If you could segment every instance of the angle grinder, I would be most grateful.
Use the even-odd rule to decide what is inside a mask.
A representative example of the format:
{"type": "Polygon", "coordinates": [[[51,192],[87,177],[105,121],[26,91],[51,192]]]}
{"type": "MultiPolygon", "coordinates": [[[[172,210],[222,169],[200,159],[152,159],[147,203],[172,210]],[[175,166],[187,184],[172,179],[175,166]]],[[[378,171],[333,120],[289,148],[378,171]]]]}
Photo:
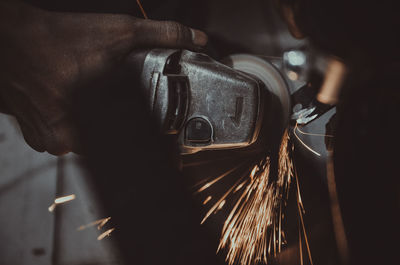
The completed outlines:
{"type": "Polygon", "coordinates": [[[137,52],[129,56],[128,62],[140,71],[140,87],[147,101],[148,107],[163,133],[176,135],[181,154],[190,154],[206,150],[236,149],[249,147],[260,141],[264,144],[270,146],[280,142],[280,138],[289,121],[291,110],[290,94],[305,84],[291,81],[283,74],[282,65],[282,59],[244,54],[231,55],[220,62],[213,59],[205,54],[184,50],[153,49],[137,52]]]}

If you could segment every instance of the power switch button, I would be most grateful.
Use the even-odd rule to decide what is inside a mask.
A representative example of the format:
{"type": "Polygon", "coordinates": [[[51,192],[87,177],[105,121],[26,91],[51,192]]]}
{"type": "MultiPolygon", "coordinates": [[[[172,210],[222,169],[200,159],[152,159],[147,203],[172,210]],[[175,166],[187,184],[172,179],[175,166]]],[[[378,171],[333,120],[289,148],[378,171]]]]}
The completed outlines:
{"type": "Polygon", "coordinates": [[[209,122],[202,118],[194,118],[189,121],[186,126],[186,140],[191,143],[198,144],[205,144],[211,142],[212,132],[212,128],[209,122]]]}

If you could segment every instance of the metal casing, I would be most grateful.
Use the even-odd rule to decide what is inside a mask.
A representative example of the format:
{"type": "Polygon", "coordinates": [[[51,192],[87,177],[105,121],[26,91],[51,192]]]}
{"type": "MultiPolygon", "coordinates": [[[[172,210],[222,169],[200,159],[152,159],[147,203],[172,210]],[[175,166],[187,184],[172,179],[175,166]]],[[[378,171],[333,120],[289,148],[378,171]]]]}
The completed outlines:
{"type": "Polygon", "coordinates": [[[156,49],[149,52],[145,59],[142,74],[142,86],[151,110],[158,121],[162,130],[167,133],[177,133],[182,153],[192,153],[202,150],[245,147],[253,143],[257,138],[262,118],[262,109],[261,91],[262,83],[255,77],[233,69],[212,59],[206,55],[189,51],[165,50],[156,49]]]}

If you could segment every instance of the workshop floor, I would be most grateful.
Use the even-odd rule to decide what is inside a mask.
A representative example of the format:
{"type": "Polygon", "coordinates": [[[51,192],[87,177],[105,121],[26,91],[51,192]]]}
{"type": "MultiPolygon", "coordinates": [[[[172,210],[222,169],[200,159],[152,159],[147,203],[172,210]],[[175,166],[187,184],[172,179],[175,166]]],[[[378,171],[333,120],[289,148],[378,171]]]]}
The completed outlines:
{"type": "Polygon", "coordinates": [[[39,153],[33,150],[25,143],[15,120],[9,116],[0,114],[0,243],[0,265],[52,265],[105,264],[120,264],[116,250],[113,246],[112,237],[108,237],[100,241],[96,238],[105,231],[106,226],[99,231],[96,226],[90,227],[82,231],[78,231],[78,227],[108,216],[102,212],[79,164],[77,156],[69,155],[60,158],[44,153],[39,153]],[[76,199],[66,204],[57,206],[53,212],[49,212],[48,208],[53,202],[56,197],[62,196],[76,194],[76,199]]]}

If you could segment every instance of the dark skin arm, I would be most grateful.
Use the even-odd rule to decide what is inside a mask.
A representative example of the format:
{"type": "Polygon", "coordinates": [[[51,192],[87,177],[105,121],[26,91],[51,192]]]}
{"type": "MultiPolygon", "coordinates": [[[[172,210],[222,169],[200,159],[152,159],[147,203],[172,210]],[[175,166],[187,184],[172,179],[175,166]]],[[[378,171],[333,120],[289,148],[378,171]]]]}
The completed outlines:
{"type": "Polygon", "coordinates": [[[64,13],[46,11],[18,1],[0,1],[0,8],[0,79],[0,110],[14,115],[18,121],[26,141],[33,149],[42,152],[46,151],[52,154],[58,155],[79,150],[74,123],[70,118],[68,108],[71,104],[70,95],[73,89],[105,73],[122,62],[125,56],[137,48],[146,47],[146,48],[157,47],[196,49],[206,44],[207,36],[202,32],[188,28],[175,22],[146,20],[133,17],[128,15],[110,14],[64,13]]]}

